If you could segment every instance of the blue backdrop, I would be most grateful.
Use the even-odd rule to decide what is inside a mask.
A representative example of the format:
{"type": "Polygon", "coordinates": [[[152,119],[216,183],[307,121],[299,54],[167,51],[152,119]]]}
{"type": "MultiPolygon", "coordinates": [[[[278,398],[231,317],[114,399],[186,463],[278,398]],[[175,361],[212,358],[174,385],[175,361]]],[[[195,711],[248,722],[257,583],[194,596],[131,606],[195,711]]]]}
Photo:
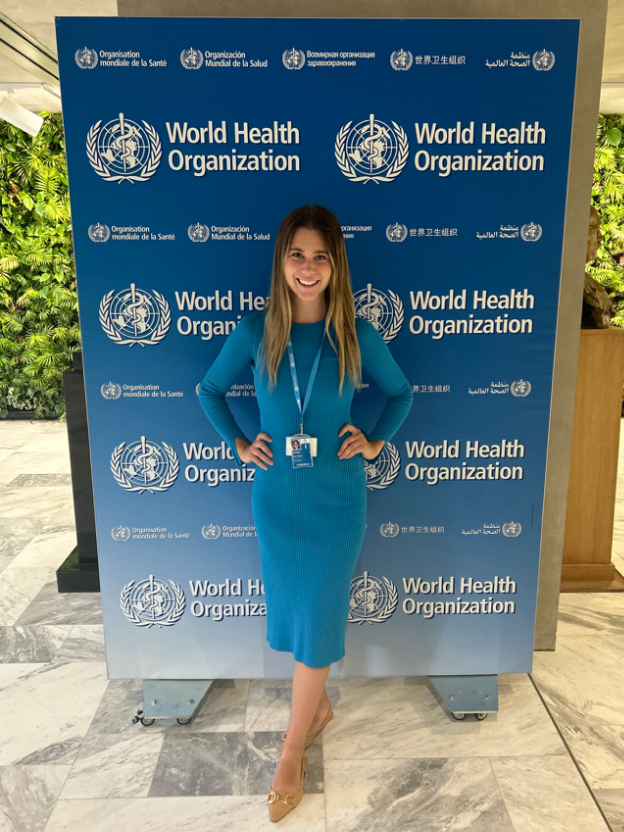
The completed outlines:
{"type": "MultiPolygon", "coordinates": [[[[346,657],[332,667],[332,675],[489,674],[528,671],[531,665],[578,33],[576,20],[329,20],[57,17],[58,41],[94,489],[108,673],[110,678],[286,677],[292,673],[292,655],[268,648],[260,566],[250,503],[254,464],[239,468],[198,405],[197,388],[228,334],[245,314],[263,307],[268,293],[273,245],[281,219],[298,204],[321,203],[337,214],[345,234],[357,311],[377,326],[415,390],[413,412],[368,471],[369,499],[366,539],[353,579],[346,657]]],[[[230,391],[228,402],[249,439],[260,430],[251,370],[230,391]]],[[[367,378],[352,410],[353,422],[368,431],[384,404],[367,378]]]]}

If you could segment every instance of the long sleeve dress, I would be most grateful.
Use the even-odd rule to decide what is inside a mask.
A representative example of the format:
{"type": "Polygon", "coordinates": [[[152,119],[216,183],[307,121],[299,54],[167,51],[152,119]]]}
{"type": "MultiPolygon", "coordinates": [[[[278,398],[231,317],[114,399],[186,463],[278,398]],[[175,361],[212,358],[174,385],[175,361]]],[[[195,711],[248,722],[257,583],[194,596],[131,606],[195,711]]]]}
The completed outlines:
{"type": "MultiPolygon", "coordinates": [[[[339,392],[338,357],[325,336],[316,379],[304,417],[304,432],[318,438],[318,452],[310,468],[293,468],[291,458],[285,454],[286,437],[300,432],[300,417],[293,390],[287,350],[279,366],[276,386],[269,392],[266,367],[261,375],[257,366],[258,347],[263,335],[265,311],[246,315],[227,338],[219,354],[204,377],[199,392],[200,403],[209,420],[230,446],[237,464],[242,465],[235,443],[235,436],[250,442],[256,437],[245,437],[233,416],[224,396],[245,367],[252,364],[262,431],[272,437],[273,464],[266,470],[256,465],[252,491],[252,511],[257,532],[267,614],[267,640],[272,649],[292,652],[295,659],[311,667],[325,667],[343,657],[350,598],[350,583],[363,544],[367,514],[367,487],[362,453],[341,460],[336,454],[349,433],[337,434],[346,423],[352,423],[350,409],[356,387],[345,373],[342,396],[339,392]]],[[[407,417],[413,401],[412,388],[376,329],[368,320],[357,317],[356,331],[364,369],[388,399],[372,432],[365,434],[368,440],[390,440],[407,417]]],[[[313,323],[292,323],[291,338],[302,401],[325,326],[324,320],[313,323]]]]}

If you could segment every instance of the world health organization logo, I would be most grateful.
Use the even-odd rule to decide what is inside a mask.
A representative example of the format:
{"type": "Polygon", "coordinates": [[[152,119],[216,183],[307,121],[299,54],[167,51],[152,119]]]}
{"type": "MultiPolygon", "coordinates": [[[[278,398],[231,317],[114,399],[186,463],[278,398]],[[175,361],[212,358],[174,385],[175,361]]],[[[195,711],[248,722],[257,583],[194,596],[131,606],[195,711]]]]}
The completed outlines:
{"type": "Polygon", "coordinates": [[[121,397],[122,390],[120,385],[112,382],[108,382],[101,385],[101,394],[104,399],[111,400],[115,400],[121,397]]]}
{"type": "Polygon", "coordinates": [[[188,226],[188,235],[190,240],[195,243],[202,243],[207,241],[210,236],[210,232],[209,227],[200,223],[196,223],[188,226]]]}
{"type": "Polygon", "coordinates": [[[215,540],[220,538],[222,531],[220,526],[210,523],[202,527],[201,532],[203,537],[208,540],[215,540]]]}
{"type": "Polygon", "coordinates": [[[380,526],[380,534],[384,537],[388,538],[392,538],[397,537],[400,531],[399,525],[393,522],[389,521],[384,523],[380,526]]]}
{"type": "Polygon", "coordinates": [[[390,62],[393,69],[397,71],[405,71],[410,69],[413,63],[413,54],[408,50],[401,49],[393,52],[390,57],[390,62]]]}
{"type": "Polygon", "coordinates": [[[110,229],[107,225],[100,223],[89,225],[88,232],[88,236],[93,242],[100,243],[108,241],[110,237],[110,229]]]}
{"type": "Polygon", "coordinates": [[[399,296],[390,290],[385,293],[372,287],[369,282],[366,288],[355,293],[354,298],[356,315],[366,319],[380,332],[384,341],[388,343],[396,337],[404,321],[404,308],[399,296]]]}
{"type": "Polygon", "coordinates": [[[171,447],[165,443],[160,444],[148,440],[143,435],[140,440],[128,444],[122,443],[115,448],[111,457],[111,469],[116,482],[128,491],[142,493],[147,490],[152,493],[165,491],[173,485],[179,473],[179,460],[177,455],[171,447]]]}
{"type": "Polygon", "coordinates": [[[111,537],[117,542],[127,542],[131,537],[131,531],[129,527],[118,526],[111,529],[111,537]]]}
{"type": "Polygon", "coordinates": [[[120,606],[127,619],[137,626],[150,628],[156,625],[160,627],[173,625],[179,621],[184,612],[186,604],[184,593],[180,586],[170,580],[170,586],[150,575],[148,579],[137,583],[131,581],[123,587],[120,597],[120,606]]]}
{"type": "Polygon", "coordinates": [[[521,524],[511,521],[503,524],[502,531],[504,536],[509,537],[518,537],[521,533],[522,529],[521,524]]]}
{"type": "Polygon", "coordinates": [[[291,70],[301,70],[305,64],[305,56],[304,51],[293,48],[292,49],[284,51],[282,57],[282,62],[286,69],[291,70]]]}
{"type": "Polygon", "coordinates": [[[530,382],[523,379],[512,382],[510,389],[513,396],[518,397],[525,397],[529,395],[531,391],[532,387],[530,382]]]}
{"type": "Polygon", "coordinates": [[[85,47],[84,48],[76,50],[75,55],[75,63],[82,69],[92,69],[96,67],[98,63],[98,58],[96,50],[85,47]]]}
{"type": "Polygon", "coordinates": [[[541,225],[531,222],[531,223],[523,225],[520,230],[520,234],[523,241],[532,242],[538,241],[541,237],[543,232],[541,225]]]}
{"type": "Polygon", "coordinates": [[[407,227],[399,223],[393,223],[395,224],[388,225],[386,229],[386,237],[391,242],[404,242],[407,237],[408,231],[407,227]]]}
{"type": "Polygon", "coordinates": [[[102,126],[101,119],[88,130],[86,148],[87,156],[96,173],[107,181],[118,181],[145,182],[154,174],[161,160],[162,148],[160,139],[154,128],[146,122],[142,121],[143,126],[125,117],[121,112],[118,120],[113,120],[102,126]]]}
{"type": "Polygon", "coordinates": [[[386,577],[378,578],[370,576],[366,570],[362,576],[352,579],[350,589],[350,608],[347,623],[368,623],[373,624],[386,622],[396,609],[398,601],[398,593],[395,584],[386,577]]]}
{"type": "Polygon", "coordinates": [[[399,452],[395,445],[387,441],[378,457],[372,462],[364,461],[367,488],[371,490],[381,490],[386,488],[394,482],[400,470],[401,461],[399,452]]]}
{"type": "Polygon", "coordinates": [[[183,67],[188,70],[195,70],[200,69],[204,62],[204,57],[201,51],[192,47],[182,51],[180,55],[180,60],[183,67]]]}
{"type": "Polygon", "coordinates": [[[400,174],[408,160],[409,150],[407,135],[402,127],[391,121],[392,128],[371,114],[368,119],[353,126],[350,121],[340,129],[335,142],[335,154],[338,166],[345,176],[355,182],[390,182],[400,174]]]}
{"type": "Polygon", "coordinates": [[[99,320],[104,331],[110,339],[121,345],[133,345],[137,343],[143,346],[158,344],[165,336],[171,324],[171,313],[169,305],[164,296],[154,290],[150,292],[137,288],[133,282],[129,288],[116,293],[112,290],[102,298],[99,308],[99,320]]]}
{"type": "Polygon", "coordinates": [[[547,71],[551,70],[555,63],[555,57],[553,52],[543,49],[545,50],[538,51],[533,54],[532,63],[534,68],[539,71],[547,71]]]}

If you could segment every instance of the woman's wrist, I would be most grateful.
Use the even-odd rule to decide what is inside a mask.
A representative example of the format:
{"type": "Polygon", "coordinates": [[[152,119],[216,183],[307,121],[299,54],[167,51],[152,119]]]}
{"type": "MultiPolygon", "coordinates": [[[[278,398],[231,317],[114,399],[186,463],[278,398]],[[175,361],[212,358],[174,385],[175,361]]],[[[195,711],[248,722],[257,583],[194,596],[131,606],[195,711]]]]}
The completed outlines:
{"type": "Polygon", "coordinates": [[[385,444],[385,440],[368,440],[370,445],[372,446],[377,456],[381,451],[385,444]]]}
{"type": "Polygon", "coordinates": [[[251,443],[238,437],[235,437],[234,442],[239,456],[242,460],[242,456],[246,449],[251,443]]]}

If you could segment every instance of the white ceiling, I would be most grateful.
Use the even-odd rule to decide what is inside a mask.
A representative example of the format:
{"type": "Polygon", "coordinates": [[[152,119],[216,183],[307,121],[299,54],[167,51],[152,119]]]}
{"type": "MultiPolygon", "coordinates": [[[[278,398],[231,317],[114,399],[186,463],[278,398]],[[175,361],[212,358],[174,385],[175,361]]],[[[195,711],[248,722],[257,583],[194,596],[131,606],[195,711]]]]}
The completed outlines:
{"type": "MultiPolygon", "coordinates": [[[[0,12],[22,28],[56,55],[55,16],[117,16],[117,0],[98,0],[97,4],[88,0],[0,0],[0,12]]],[[[600,111],[624,113],[624,0],[609,0],[608,8],[607,29],[600,111]]],[[[13,100],[34,111],[48,110],[57,112],[61,110],[60,99],[42,90],[21,89],[16,91],[13,100]]],[[[40,82],[35,77],[0,52],[0,83],[19,82],[40,82]]]]}
{"type": "MultiPolygon", "coordinates": [[[[117,0],[98,0],[94,2],[87,0],[0,0],[0,12],[46,47],[55,55],[57,55],[55,25],[55,16],[117,16],[117,0]]],[[[44,110],[55,112],[61,112],[61,103],[59,98],[40,89],[17,89],[13,97],[16,102],[33,111],[38,112],[44,110]]],[[[0,83],[4,84],[12,82],[40,82],[40,79],[12,61],[0,49],[0,83]]]]}

